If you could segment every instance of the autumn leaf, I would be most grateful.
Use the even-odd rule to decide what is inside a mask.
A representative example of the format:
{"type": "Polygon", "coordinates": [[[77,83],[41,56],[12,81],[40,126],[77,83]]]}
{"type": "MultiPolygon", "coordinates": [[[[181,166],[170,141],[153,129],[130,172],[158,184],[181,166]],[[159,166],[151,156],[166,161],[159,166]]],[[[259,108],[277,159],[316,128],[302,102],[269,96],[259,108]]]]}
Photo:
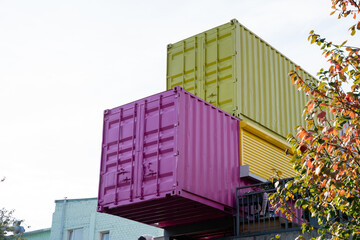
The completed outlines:
{"type": "Polygon", "coordinates": [[[309,106],[308,104],[308,108],[307,108],[309,113],[314,109],[315,103],[316,102],[312,102],[312,104],[311,102],[309,106]]]}
{"type": "Polygon", "coordinates": [[[335,166],[334,164],[332,168],[336,171],[338,168],[338,163],[335,164],[335,166]]]}
{"type": "Polygon", "coordinates": [[[332,153],[334,149],[334,146],[330,145],[329,144],[327,149],[329,153],[332,153]]]}
{"type": "Polygon", "coordinates": [[[324,181],[323,179],[323,181],[320,186],[320,187],[324,188],[326,186],[327,182],[326,178],[324,181]]]}
{"type": "Polygon", "coordinates": [[[305,144],[301,144],[303,145],[300,145],[299,150],[303,153],[307,150],[307,146],[305,144]]]}
{"type": "Polygon", "coordinates": [[[336,135],[338,135],[338,131],[333,127],[331,127],[327,130],[327,134],[336,135]]]}
{"type": "Polygon", "coordinates": [[[321,112],[316,116],[320,119],[321,119],[325,117],[326,116],[326,112],[323,111],[321,112]]]}
{"type": "Polygon", "coordinates": [[[295,73],[294,72],[291,76],[291,80],[293,85],[295,85],[295,81],[297,80],[297,77],[295,73]]]}
{"type": "Polygon", "coordinates": [[[297,138],[298,137],[303,140],[307,135],[307,132],[304,130],[303,130],[299,131],[299,133],[297,134],[297,138]]]}
{"type": "Polygon", "coordinates": [[[313,168],[313,164],[311,160],[308,160],[307,163],[308,168],[311,169],[313,168]]]}
{"type": "Polygon", "coordinates": [[[342,189],[339,194],[341,196],[345,195],[345,191],[346,190],[342,189]]]}

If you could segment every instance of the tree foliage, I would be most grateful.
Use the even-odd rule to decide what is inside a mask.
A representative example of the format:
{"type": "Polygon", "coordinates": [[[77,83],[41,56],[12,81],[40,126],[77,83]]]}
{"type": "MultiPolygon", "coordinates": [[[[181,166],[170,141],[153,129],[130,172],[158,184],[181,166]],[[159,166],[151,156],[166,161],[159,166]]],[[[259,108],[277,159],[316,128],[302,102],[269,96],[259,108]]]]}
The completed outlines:
{"type": "MultiPolygon", "coordinates": [[[[17,224],[15,223],[19,221],[13,217],[14,210],[8,210],[4,208],[1,208],[0,211],[0,240],[10,239],[7,237],[14,232],[14,224],[17,224]]],[[[20,236],[12,236],[11,239],[16,240],[21,240],[24,239],[20,236]]],[[[5,181],[5,177],[1,179],[0,178],[0,182],[4,182],[5,181]]]]}
{"type": "MultiPolygon", "coordinates": [[[[360,83],[360,48],[355,46],[349,46],[346,41],[336,44],[311,31],[309,35],[309,43],[319,45],[323,54],[330,64],[329,68],[320,70],[318,74],[318,80],[302,79],[297,72],[298,68],[289,73],[292,82],[300,91],[304,91],[310,98],[304,110],[305,126],[298,127],[296,136],[289,135],[288,139],[293,146],[294,156],[292,163],[299,175],[283,187],[279,186],[276,193],[271,196],[271,202],[284,212],[288,218],[292,219],[295,215],[287,203],[290,197],[296,200],[295,206],[309,210],[312,217],[317,218],[319,224],[318,229],[319,235],[318,239],[330,238],[335,239],[360,239],[360,95],[359,91],[360,83]],[[344,84],[349,84],[352,89],[348,92],[344,91],[344,84]]],[[[349,27],[350,35],[355,35],[357,30],[360,30],[360,22],[356,20],[360,12],[359,0],[332,0],[332,10],[331,15],[337,13],[339,18],[352,17],[356,23],[349,27]]],[[[308,223],[303,223],[303,231],[312,230],[313,226],[308,223]]],[[[302,235],[297,239],[304,239],[302,235]]]]}
{"type": "MultiPolygon", "coordinates": [[[[0,209],[0,240],[4,240],[9,238],[7,237],[11,234],[12,235],[14,230],[14,225],[17,220],[13,217],[14,210],[6,210],[5,208],[1,208],[3,209],[0,209]]],[[[10,239],[22,240],[21,236],[11,236],[13,237],[10,239]]]]}

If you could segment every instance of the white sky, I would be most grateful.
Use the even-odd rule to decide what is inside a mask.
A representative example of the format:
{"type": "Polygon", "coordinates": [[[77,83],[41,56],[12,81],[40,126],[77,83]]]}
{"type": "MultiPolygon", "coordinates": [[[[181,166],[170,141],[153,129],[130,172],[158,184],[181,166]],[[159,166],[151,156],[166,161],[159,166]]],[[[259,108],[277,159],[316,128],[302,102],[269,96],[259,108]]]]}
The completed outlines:
{"type": "Polygon", "coordinates": [[[16,216],[32,227],[27,231],[50,227],[56,199],[97,197],[103,111],[158,92],[166,90],[166,45],[225,23],[234,18],[313,75],[326,64],[317,47],[307,43],[308,32],[312,29],[333,41],[341,43],[348,38],[359,46],[358,37],[351,37],[347,31],[350,23],[330,15],[330,0],[244,0],[166,1],[72,0],[55,1],[43,0],[0,0],[0,178],[5,175],[6,181],[0,184],[0,206],[16,210],[16,216]]]}

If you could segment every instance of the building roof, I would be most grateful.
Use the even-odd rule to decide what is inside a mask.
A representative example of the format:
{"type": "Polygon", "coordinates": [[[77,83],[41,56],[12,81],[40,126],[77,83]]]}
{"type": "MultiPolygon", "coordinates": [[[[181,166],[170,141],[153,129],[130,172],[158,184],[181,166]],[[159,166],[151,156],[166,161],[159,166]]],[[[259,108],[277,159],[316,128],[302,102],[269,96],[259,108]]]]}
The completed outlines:
{"type": "Polygon", "coordinates": [[[46,229],[41,229],[32,231],[26,232],[22,235],[25,235],[32,234],[45,232],[50,231],[51,231],[51,228],[44,228],[46,229]]]}
{"type": "Polygon", "coordinates": [[[66,199],[66,200],[67,202],[80,201],[96,200],[99,198],[94,197],[96,198],[87,198],[71,199],[67,199],[67,198],[63,199],[55,200],[55,204],[56,203],[62,202],[66,199]]]}

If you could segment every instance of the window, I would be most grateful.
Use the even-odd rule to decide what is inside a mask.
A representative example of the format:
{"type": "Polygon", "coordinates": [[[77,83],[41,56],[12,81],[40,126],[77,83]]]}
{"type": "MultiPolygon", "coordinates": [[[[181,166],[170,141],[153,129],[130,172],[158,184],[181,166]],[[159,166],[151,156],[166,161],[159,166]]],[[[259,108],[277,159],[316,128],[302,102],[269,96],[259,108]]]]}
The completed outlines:
{"type": "Polygon", "coordinates": [[[68,240],[83,240],[83,228],[79,228],[77,229],[73,229],[68,231],[68,240]]]}
{"type": "Polygon", "coordinates": [[[110,240],[110,236],[109,232],[101,232],[100,234],[100,238],[98,239],[103,240],[110,240]]]}

